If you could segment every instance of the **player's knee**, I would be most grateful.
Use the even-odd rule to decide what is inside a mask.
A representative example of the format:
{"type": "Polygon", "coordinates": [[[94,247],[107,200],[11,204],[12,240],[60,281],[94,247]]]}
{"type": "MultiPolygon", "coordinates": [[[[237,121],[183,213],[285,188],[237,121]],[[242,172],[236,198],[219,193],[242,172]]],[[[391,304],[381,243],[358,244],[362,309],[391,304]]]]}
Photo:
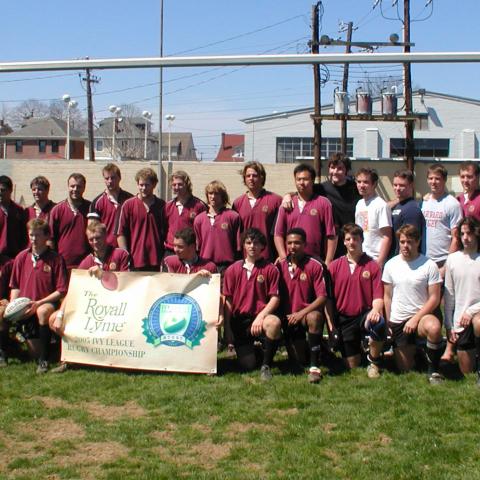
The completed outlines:
{"type": "Polygon", "coordinates": [[[366,329],[371,340],[373,341],[382,342],[386,340],[387,334],[387,327],[385,319],[382,317],[380,317],[379,321],[375,323],[369,322],[366,325],[366,329]]]}
{"type": "Polygon", "coordinates": [[[277,316],[273,315],[268,315],[265,319],[264,321],[263,328],[268,337],[273,338],[275,338],[279,336],[281,332],[281,322],[279,318],[277,316]]]}
{"type": "Polygon", "coordinates": [[[306,319],[307,326],[309,331],[313,333],[313,332],[317,332],[321,330],[323,323],[323,318],[319,311],[314,311],[307,314],[306,319]]]}

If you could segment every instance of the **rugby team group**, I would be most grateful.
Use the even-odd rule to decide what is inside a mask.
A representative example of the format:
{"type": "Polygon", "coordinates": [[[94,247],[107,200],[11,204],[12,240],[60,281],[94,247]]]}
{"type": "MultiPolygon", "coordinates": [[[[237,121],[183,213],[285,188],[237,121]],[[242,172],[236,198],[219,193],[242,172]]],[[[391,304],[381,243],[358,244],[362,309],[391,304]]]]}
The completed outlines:
{"type": "MultiPolygon", "coordinates": [[[[395,364],[399,372],[413,369],[419,340],[423,338],[430,384],[443,383],[440,361],[457,362],[462,373],[479,372],[480,342],[480,168],[475,162],[463,162],[458,173],[464,191],[456,198],[446,191],[447,169],[438,163],[429,166],[426,178],[430,191],[419,203],[414,197],[414,175],[408,170],[397,170],[393,177],[394,200],[387,202],[376,193],[379,176],[373,168],[360,168],[351,178],[351,160],[338,152],[329,158],[327,181],[315,184],[315,170],[308,164],[298,164],[293,171],[296,190],[282,197],[265,189],[266,171],[259,161],[244,162],[241,173],[247,191],[231,203],[224,183],[214,180],[205,187],[205,202],[193,195],[191,179],[185,171],[175,171],[170,178],[173,200],[166,202],[154,194],[158,178],[152,168],[142,168],[135,176],[138,191],[134,196],[120,188],[121,172],[116,164],[106,164],[101,171],[107,188],[91,202],[83,198],[87,180],[81,173],[72,173],[67,179],[68,197],[55,205],[49,198],[49,179],[37,176],[30,183],[34,203],[25,209],[12,200],[13,182],[8,176],[0,175],[0,298],[0,366],[7,366],[14,335],[30,342],[36,338],[38,349],[37,373],[49,372],[52,331],[61,336],[70,271],[75,268],[86,269],[99,279],[106,271],[157,271],[206,276],[219,272],[223,278],[218,325],[223,343],[245,371],[260,367],[260,379],[267,381],[272,378],[272,363],[280,342],[285,345],[292,369],[306,371],[309,383],[318,383],[322,377],[321,366],[325,327],[330,339],[328,347],[339,351],[347,368],[356,368],[366,361],[368,378],[378,378],[382,373],[385,341],[391,342],[395,364]],[[9,301],[22,297],[31,299],[24,317],[13,326],[2,316],[9,301]],[[444,345],[442,327],[448,338],[444,345]]],[[[62,362],[50,372],[64,372],[68,365],[62,362]]]]}

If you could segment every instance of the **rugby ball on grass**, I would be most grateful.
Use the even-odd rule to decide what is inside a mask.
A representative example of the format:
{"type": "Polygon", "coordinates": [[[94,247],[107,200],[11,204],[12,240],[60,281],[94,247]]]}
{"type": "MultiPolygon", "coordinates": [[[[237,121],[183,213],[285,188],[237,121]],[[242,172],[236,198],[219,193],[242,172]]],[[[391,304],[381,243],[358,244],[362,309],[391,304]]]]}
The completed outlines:
{"type": "Polygon", "coordinates": [[[19,297],[9,302],[5,309],[4,314],[4,319],[11,322],[15,322],[22,319],[25,313],[28,309],[32,299],[25,297],[19,297]]]}

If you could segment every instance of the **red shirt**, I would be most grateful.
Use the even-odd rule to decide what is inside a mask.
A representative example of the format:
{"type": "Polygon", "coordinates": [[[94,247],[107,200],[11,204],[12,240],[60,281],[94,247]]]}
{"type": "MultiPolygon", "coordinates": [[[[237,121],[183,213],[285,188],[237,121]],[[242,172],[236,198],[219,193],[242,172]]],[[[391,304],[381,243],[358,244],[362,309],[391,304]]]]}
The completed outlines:
{"type": "Polygon", "coordinates": [[[29,298],[34,301],[43,299],[52,293],[57,291],[64,295],[66,294],[68,285],[66,268],[64,260],[61,255],[49,248],[34,261],[31,248],[30,248],[21,252],[15,259],[10,284],[11,289],[20,289],[19,296],[29,298]]]}
{"type": "Polygon", "coordinates": [[[180,215],[178,207],[176,204],[177,199],[173,199],[166,204],[166,215],[168,227],[166,240],[165,243],[165,247],[173,251],[173,242],[175,233],[184,228],[193,226],[194,221],[197,215],[207,210],[206,204],[196,197],[191,196],[187,202],[183,206],[182,212],[180,215]]]}
{"type": "Polygon", "coordinates": [[[120,214],[122,204],[128,199],[134,196],[130,193],[121,189],[118,195],[118,200],[116,200],[105,191],[96,197],[91,203],[88,218],[91,219],[96,219],[106,225],[107,229],[107,243],[115,247],[118,247],[116,236],[120,214]]]}
{"type": "Polygon", "coordinates": [[[476,190],[473,194],[471,198],[469,198],[465,203],[465,198],[464,194],[457,195],[457,199],[461,206],[464,217],[472,217],[479,221],[480,221],[480,190],[476,190]]]}
{"type": "Polygon", "coordinates": [[[64,200],[56,205],[52,210],[50,214],[50,225],[52,232],[52,238],[55,243],[57,251],[61,254],[64,259],[68,269],[76,268],[82,260],[90,251],[90,247],[88,243],[86,235],[87,217],[90,205],[89,201],[82,199],[82,202],[74,213],[68,200],[64,200]]]}
{"type": "Polygon", "coordinates": [[[364,252],[352,274],[346,255],[335,260],[330,264],[329,269],[331,274],[334,294],[337,310],[339,314],[347,316],[357,316],[363,314],[372,308],[372,303],[374,299],[383,299],[383,285],[381,279],[381,272],[376,262],[364,252]]]}
{"type": "Polygon", "coordinates": [[[129,253],[122,249],[113,247],[108,245],[105,257],[102,261],[96,258],[92,252],[83,259],[78,268],[86,270],[94,266],[101,266],[102,270],[107,271],[113,271],[122,272],[129,271],[130,263],[129,253]]]}
{"type": "Polygon", "coordinates": [[[32,219],[39,218],[49,222],[50,215],[51,211],[56,204],[53,201],[49,200],[43,208],[39,209],[35,208],[35,204],[33,204],[27,208],[27,221],[32,219]]]}
{"type": "Polygon", "coordinates": [[[148,208],[141,199],[136,196],[125,201],[122,207],[120,215],[118,234],[126,237],[128,249],[130,253],[134,268],[154,267],[158,271],[164,252],[164,242],[166,229],[165,208],[165,201],[155,196],[154,201],[148,208]]]}
{"type": "Polygon", "coordinates": [[[280,288],[281,296],[282,312],[286,315],[299,311],[312,303],[319,297],[327,297],[322,264],[317,260],[309,256],[305,256],[292,272],[292,276],[289,269],[290,262],[286,259],[282,260],[277,266],[280,272],[281,278],[280,288]]]}
{"type": "Polygon", "coordinates": [[[276,252],[273,241],[273,230],[278,210],[282,202],[282,198],[277,194],[262,190],[253,207],[252,207],[247,193],[237,198],[233,203],[232,209],[238,212],[240,216],[242,224],[242,228],[245,230],[249,228],[257,228],[264,234],[267,239],[267,246],[263,252],[262,257],[268,259],[273,260],[276,255],[276,252]]]}
{"type": "Polygon", "coordinates": [[[294,208],[289,212],[282,208],[279,209],[277,221],[275,227],[275,235],[285,238],[288,230],[295,227],[299,227],[305,230],[307,238],[305,248],[305,253],[312,256],[316,256],[324,259],[326,251],[326,236],[336,236],[335,226],[332,211],[332,206],[329,200],[324,197],[317,195],[313,195],[311,199],[305,204],[301,213],[298,204],[298,194],[292,197],[294,208]]]}
{"type": "Polygon", "coordinates": [[[15,258],[16,255],[27,246],[28,241],[26,225],[27,221],[27,214],[24,208],[12,201],[11,201],[7,207],[0,206],[0,254],[4,254],[11,258],[15,258]]]}
{"type": "Polygon", "coordinates": [[[197,247],[201,257],[213,261],[216,265],[235,262],[237,252],[241,251],[241,242],[240,238],[241,226],[240,216],[237,213],[230,209],[225,208],[214,217],[214,223],[212,224],[207,212],[203,212],[196,217],[194,221],[194,228],[197,240],[197,247]]]}
{"type": "Polygon", "coordinates": [[[262,259],[257,261],[249,279],[247,275],[247,271],[244,267],[244,260],[240,260],[229,266],[225,272],[223,287],[223,293],[226,297],[230,297],[232,302],[232,311],[233,317],[241,316],[245,316],[253,318],[264,308],[272,296],[279,296],[279,272],[275,266],[271,263],[262,259]]]}
{"type": "Polygon", "coordinates": [[[193,263],[189,265],[189,271],[186,264],[175,255],[171,255],[163,259],[164,271],[171,273],[179,273],[183,274],[196,273],[201,270],[206,270],[212,273],[217,273],[216,265],[212,262],[204,259],[198,256],[193,263]]]}
{"type": "Polygon", "coordinates": [[[8,257],[0,254],[0,299],[8,299],[9,297],[10,288],[9,287],[13,265],[14,261],[8,257]]]}

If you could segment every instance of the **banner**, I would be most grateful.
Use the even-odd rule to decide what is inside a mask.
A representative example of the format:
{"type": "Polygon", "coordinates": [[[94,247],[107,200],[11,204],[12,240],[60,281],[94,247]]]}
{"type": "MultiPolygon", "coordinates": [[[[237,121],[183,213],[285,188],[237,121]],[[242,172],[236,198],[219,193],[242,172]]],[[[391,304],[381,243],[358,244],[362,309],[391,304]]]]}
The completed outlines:
{"type": "Polygon", "coordinates": [[[217,330],[215,326],[218,316],[220,293],[220,276],[216,274],[209,278],[192,275],[140,272],[104,272],[101,281],[84,270],[73,270],[66,301],[64,335],[62,339],[62,361],[74,363],[147,370],[201,373],[217,373],[217,330]]]}

